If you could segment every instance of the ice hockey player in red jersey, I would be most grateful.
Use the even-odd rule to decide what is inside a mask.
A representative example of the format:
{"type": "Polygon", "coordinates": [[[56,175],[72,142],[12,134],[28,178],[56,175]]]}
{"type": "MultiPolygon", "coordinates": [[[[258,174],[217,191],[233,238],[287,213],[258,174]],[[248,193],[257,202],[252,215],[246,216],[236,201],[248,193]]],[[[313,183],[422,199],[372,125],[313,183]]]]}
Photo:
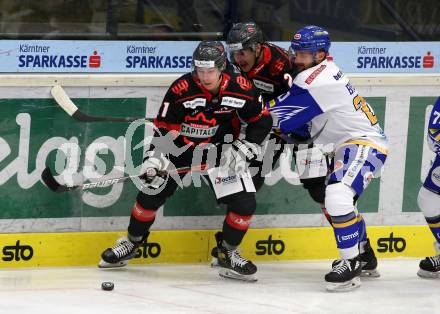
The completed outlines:
{"type": "Polygon", "coordinates": [[[291,69],[289,58],[287,52],[282,48],[270,43],[264,41],[262,32],[256,23],[252,22],[234,24],[228,34],[227,43],[231,56],[231,60],[235,65],[239,67],[246,77],[251,80],[263,96],[266,102],[288,91],[289,89],[288,81],[284,77],[285,73],[290,73],[291,69]]]}
{"type": "Polygon", "coordinates": [[[133,257],[140,244],[148,238],[149,230],[155,219],[157,211],[175,191],[178,185],[174,178],[161,175],[161,170],[169,169],[171,165],[177,168],[192,165],[197,156],[201,156],[199,163],[207,162],[210,166],[207,176],[219,202],[226,204],[227,212],[222,228],[223,238],[218,250],[221,276],[244,280],[256,280],[255,274],[258,269],[253,263],[240,255],[237,249],[246,233],[256,208],[255,189],[248,169],[243,166],[257,158],[261,143],[269,133],[272,125],[272,118],[263,107],[257,91],[246,77],[226,68],[226,54],[223,44],[217,41],[202,41],[193,53],[193,70],[177,79],[168,89],[154,123],[159,132],[146,154],[142,168],[149,174],[158,174],[151,179],[145,181],[149,194],[144,189],[138,193],[135,204],[132,209],[127,237],[118,240],[114,247],[106,249],[102,254],[101,267],[123,266],[133,257]],[[243,124],[247,124],[244,138],[238,138],[243,124]],[[173,133],[173,140],[168,144],[162,140],[173,133]],[[176,156],[170,146],[184,151],[176,156]],[[211,151],[215,151],[213,163],[211,151]]]}
{"type": "MultiPolygon", "coordinates": [[[[228,34],[227,42],[233,63],[237,65],[247,78],[251,80],[262,95],[265,103],[287,92],[290,88],[289,83],[295,76],[295,68],[292,63],[287,52],[282,48],[264,41],[262,32],[256,23],[252,22],[234,24],[228,34]]],[[[324,202],[325,184],[326,172],[319,176],[307,176],[301,173],[300,180],[304,187],[309,193],[313,200],[318,203],[323,207],[324,202]]],[[[290,139],[299,143],[307,141],[311,135],[308,132],[308,125],[305,126],[290,134],[290,139]]],[[[272,134],[270,139],[277,140],[277,144],[281,144],[281,148],[274,153],[273,164],[277,161],[283,148],[283,144],[275,134],[272,134]]],[[[257,191],[264,183],[264,170],[261,176],[257,175],[253,178],[257,191]]],[[[298,163],[299,155],[295,154],[298,163]]]]}

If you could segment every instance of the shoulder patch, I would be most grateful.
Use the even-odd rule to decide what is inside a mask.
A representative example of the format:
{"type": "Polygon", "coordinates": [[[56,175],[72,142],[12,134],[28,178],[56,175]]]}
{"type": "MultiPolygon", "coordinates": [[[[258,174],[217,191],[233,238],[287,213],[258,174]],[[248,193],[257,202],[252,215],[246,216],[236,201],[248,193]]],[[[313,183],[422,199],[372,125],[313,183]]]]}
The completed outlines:
{"type": "Polygon", "coordinates": [[[313,81],[326,67],[326,65],[321,65],[321,66],[310,74],[305,81],[306,84],[310,85],[313,81]]]}

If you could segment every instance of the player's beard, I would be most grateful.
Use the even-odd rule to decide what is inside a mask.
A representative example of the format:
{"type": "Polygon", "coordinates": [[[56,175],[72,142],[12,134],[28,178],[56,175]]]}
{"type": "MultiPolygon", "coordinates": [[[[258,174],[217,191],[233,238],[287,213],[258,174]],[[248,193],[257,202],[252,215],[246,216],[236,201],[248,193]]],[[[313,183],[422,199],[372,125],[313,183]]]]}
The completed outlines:
{"type": "Polygon", "coordinates": [[[307,69],[308,68],[304,65],[306,64],[300,63],[295,63],[294,66],[293,70],[295,73],[299,73],[307,69]]]}

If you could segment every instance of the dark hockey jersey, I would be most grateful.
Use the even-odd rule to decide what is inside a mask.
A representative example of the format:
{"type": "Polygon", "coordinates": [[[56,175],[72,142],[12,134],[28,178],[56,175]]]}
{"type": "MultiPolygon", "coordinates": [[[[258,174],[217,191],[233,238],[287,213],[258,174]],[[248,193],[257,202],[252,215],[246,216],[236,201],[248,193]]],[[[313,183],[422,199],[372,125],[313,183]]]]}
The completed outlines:
{"type": "Polygon", "coordinates": [[[284,73],[290,73],[290,64],[287,52],[278,46],[267,43],[262,44],[262,49],[263,57],[261,61],[252,68],[249,72],[245,74],[247,78],[251,80],[255,86],[263,96],[266,102],[286,92],[290,89],[284,77],[284,73]]]}
{"type": "Polygon", "coordinates": [[[246,129],[246,140],[255,143],[260,144],[271,129],[272,118],[264,108],[258,93],[250,81],[243,76],[227,69],[222,74],[222,79],[218,95],[213,95],[203,87],[197,77],[189,73],[180,77],[171,85],[166,94],[154,123],[156,127],[170,131],[174,130],[178,135],[175,141],[176,145],[181,146],[188,144],[195,146],[199,144],[211,143],[215,144],[223,142],[227,134],[231,134],[233,138],[237,138],[244,123],[248,125],[246,129]]]}

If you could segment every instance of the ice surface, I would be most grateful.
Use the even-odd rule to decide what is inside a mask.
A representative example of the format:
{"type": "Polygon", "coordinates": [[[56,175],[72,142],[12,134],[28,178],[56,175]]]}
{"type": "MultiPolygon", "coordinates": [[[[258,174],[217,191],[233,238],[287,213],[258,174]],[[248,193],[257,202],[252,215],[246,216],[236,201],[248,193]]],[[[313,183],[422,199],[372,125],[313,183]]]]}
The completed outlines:
{"type": "Polygon", "coordinates": [[[58,313],[73,313],[77,314],[92,313],[118,313],[122,314],[139,313],[312,313],[405,313],[440,313],[438,304],[440,280],[429,280],[416,277],[419,259],[399,259],[384,259],[379,261],[380,278],[368,278],[362,280],[362,286],[357,290],[345,293],[330,293],[325,290],[324,274],[330,270],[331,261],[313,261],[257,263],[259,281],[255,283],[241,282],[218,277],[218,270],[205,265],[160,265],[130,266],[122,269],[104,270],[92,267],[28,269],[0,269],[0,313],[41,314],[58,313]],[[114,291],[103,291],[100,287],[102,281],[112,281],[115,285],[114,291]]]}

